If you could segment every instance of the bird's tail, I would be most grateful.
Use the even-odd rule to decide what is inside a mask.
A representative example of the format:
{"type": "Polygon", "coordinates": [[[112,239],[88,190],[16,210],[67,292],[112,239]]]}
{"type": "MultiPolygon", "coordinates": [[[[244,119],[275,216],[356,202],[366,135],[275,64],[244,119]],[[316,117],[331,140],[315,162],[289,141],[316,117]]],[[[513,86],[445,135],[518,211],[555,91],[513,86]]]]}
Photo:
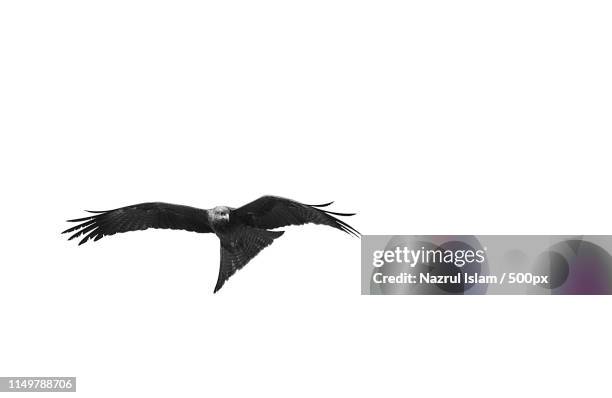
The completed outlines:
{"type": "Polygon", "coordinates": [[[244,227],[239,231],[221,239],[221,259],[218,280],[214,290],[215,294],[222,287],[227,279],[244,266],[263,249],[271,244],[277,238],[283,235],[284,231],[270,231],[256,228],[244,227]]]}

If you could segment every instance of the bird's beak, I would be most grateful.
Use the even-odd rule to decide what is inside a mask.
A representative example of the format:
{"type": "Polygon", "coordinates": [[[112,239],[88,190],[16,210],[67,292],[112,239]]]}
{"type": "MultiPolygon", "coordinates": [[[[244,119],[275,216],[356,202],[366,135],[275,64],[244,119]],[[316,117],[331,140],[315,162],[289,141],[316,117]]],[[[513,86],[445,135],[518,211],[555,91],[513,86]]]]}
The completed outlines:
{"type": "Polygon", "coordinates": [[[224,218],[226,222],[229,222],[229,214],[226,214],[222,217],[224,218]]]}

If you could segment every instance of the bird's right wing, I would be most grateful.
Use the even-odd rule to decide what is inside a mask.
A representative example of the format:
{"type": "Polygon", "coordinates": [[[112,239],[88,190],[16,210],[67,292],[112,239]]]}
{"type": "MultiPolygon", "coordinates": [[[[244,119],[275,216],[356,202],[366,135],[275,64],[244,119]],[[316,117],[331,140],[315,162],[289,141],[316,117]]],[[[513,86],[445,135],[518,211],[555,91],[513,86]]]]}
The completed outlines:
{"type": "Polygon", "coordinates": [[[77,219],[68,220],[68,222],[79,222],[79,224],[64,231],[61,233],[73,233],[68,240],[84,235],[79,246],[92,238],[95,242],[105,236],[129,231],[144,230],[149,228],[176,229],[202,233],[213,232],[208,221],[208,216],[205,210],[187,206],[157,202],[132,205],[108,211],[88,211],[96,215],[77,219]]]}

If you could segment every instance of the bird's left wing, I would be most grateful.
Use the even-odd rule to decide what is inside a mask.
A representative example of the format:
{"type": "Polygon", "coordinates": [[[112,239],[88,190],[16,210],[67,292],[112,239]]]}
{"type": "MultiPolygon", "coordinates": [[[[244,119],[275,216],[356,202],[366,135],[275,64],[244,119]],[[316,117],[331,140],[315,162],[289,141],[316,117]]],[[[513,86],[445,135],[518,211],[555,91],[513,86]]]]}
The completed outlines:
{"type": "Polygon", "coordinates": [[[67,221],[72,222],[78,222],[79,224],[64,231],[61,233],[73,233],[68,240],[84,235],[79,246],[92,238],[95,242],[105,236],[129,231],[144,230],[149,228],[176,229],[202,233],[213,232],[208,222],[208,217],[205,210],[187,206],[158,202],[137,204],[107,211],[88,211],[96,215],[67,221]]]}
{"type": "Polygon", "coordinates": [[[351,216],[355,214],[351,213],[340,213],[328,211],[321,208],[328,206],[334,202],[318,205],[308,205],[292,200],[274,196],[264,196],[258,199],[232,211],[230,218],[232,217],[240,219],[244,223],[253,227],[265,229],[272,229],[290,225],[300,225],[310,223],[325,225],[330,226],[359,237],[360,235],[357,230],[335,216],[351,216]]]}

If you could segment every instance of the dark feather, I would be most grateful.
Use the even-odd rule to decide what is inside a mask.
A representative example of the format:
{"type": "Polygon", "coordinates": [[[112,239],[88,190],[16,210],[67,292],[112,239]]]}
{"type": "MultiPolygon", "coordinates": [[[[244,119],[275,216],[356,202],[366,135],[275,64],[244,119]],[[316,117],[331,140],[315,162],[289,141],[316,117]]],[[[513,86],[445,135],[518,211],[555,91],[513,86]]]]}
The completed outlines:
{"type": "Polygon", "coordinates": [[[242,268],[263,249],[268,246],[277,238],[283,235],[284,231],[270,231],[257,229],[243,226],[239,226],[234,230],[225,235],[221,240],[221,257],[220,266],[217,284],[214,289],[215,294],[233,274],[242,268]]]}
{"type": "Polygon", "coordinates": [[[105,236],[129,231],[144,230],[150,228],[175,229],[203,233],[212,232],[205,210],[192,207],[158,202],[144,203],[106,211],[87,211],[96,215],[87,217],[69,220],[69,222],[80,222],[75,226],[67,229],[61,233],[73,233],[68,240],[84,235],[79,245],[83,244],[92,239],[96,241],[105,236]]]}
{"type": "Polygon", "coordinates": [[[265,229],[272,229],[290,225],[301,225],[309,223],[331,226],[352,235],[359,237],[360,233],[348,224],[333,216],[351,216],[355,213],[338,213],[320,209],[331,204],[332,202],[321,205],[307,205],[288,199],[272,196],[264,196],[231,212],[231,217],[238,217],[244,223],[253,227],[265,229]]]}
{"type": "Polygon", "coordinates": [[[323,204],[313,205],[311,204],[306,206],[317,207],[326,207],[334,203],[334,201],[333,201],[323,204]]]}

